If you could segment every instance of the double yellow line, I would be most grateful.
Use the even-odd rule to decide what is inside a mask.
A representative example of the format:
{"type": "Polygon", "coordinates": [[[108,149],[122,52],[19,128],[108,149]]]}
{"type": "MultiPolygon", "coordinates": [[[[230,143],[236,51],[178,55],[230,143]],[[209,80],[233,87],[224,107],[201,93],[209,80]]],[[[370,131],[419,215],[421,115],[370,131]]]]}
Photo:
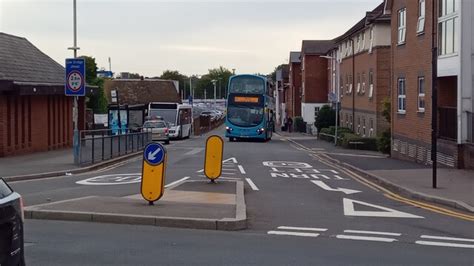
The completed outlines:
{"type": "Polygon", "coordinates": [[[474,221],[474,215],[466,214],[441,207],[403,197],[381,186],[376,184],[357,174],[345,168],[341,169],[342,165],[336,165],[317,155],[314,152],[303,145],[296,142],[290,139],[287,140],[304,149],[305,151],[310,152],[310,156],[327,165],[341,170],[343,172],[355,180],[364,185],[378,192],[383,192],[385,197],[389,198],[396,201],[421,208],[426,210],[445,215],[469,221],[474,221]]]}

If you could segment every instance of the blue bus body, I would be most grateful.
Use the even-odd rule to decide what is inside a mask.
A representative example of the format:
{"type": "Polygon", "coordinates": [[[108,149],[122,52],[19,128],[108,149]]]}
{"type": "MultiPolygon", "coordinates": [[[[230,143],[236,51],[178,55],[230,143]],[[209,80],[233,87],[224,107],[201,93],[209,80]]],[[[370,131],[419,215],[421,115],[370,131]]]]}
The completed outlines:
{"type": "Polygon", "coordinates": [[[252,139],[271,140],[274,129],[274,100],[271,95],[273,94],[270,83],[265,77],[254,75],[234,75],[229,79],[227,104],[226,121],[225,120],[226,130],[225,136],[231,141],[241,139],[252,139]]]}

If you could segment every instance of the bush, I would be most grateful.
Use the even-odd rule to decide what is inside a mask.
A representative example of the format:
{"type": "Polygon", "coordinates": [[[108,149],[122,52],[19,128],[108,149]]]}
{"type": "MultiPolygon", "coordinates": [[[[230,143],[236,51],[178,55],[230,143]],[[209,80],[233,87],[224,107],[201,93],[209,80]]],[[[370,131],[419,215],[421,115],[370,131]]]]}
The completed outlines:
{"type": "Polygon", "coordinates": [[[367,138],[363,137],[350,133],[344,133],[342,138],[341,143],[344,148],[354,149],[365,150],[370,150],[377,151],[377,138],[367,138]],[[360,142],[360,144],[353,144],[353,142],[360,142]]]}
{"type": "MultiPolygon", "coordinates": [[[[334,138],[329,136],[324,135],[326,134],[334,136],[335,134],[335,126],[329,126],[331,127],[321,129],[319,137],[320,139],[328,141],[334,141],[334,138]]],[[[338,137],[339,139],[343,137],[345,133],[352,133],[352,130],[348,128],[342,127],[338,127],[338,137]]],[[[339,143],[338,143],[339,145],[341,144],[339,143]]]]}
{"type": "Polygon", "coordinates": [[[390,130],[387,130],[383,132],[380,137],[377,138],[377,147],[379,151],[386,154],[390,154],[391,148],[391,134],[390,130]]]}
{"type": "Polygon", "coordinates": [[[297,132],[306,132],[306,124],[303,120],[303,118],[298,116],[293,119],[294,121],[294,127],[297,132]]]}
{"type": "Polygon", "coordinates": [[[336,115],[335,110],[333,110],[330,106],[326,105],[324,105],[319,111],[317,115],[315,120],[314,125],[318,130],[319,131],[324,128],[327,128],[335,125],[335,119],[336,115]]]}
{"type": "Polygon", "coordinates": [[[331,135],[334,136],[334,131],[335,130],[331,131],[331,128],[322,128],[319,132],[319,139],[331,142],[332,141],[334,141],[333,137],[327,135],[331,135]]]}

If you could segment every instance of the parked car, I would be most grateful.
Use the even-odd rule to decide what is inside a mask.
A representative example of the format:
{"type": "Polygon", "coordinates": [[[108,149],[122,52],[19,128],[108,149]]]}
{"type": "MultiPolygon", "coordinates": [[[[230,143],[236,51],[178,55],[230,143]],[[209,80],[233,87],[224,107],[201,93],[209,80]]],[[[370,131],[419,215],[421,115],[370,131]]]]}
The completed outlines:
{"type": "Polygon", "coordinates": [[[218,119],[217,114],[211,111],[203,111],[201,114],[201,116],[208,116],[210,117],[210,121],[212,121],[212,122],[218,119]]]}
{"type": "Polygon", "coordinates": [[[22,199],[20,195],[12,190],[2,178],[0,178],[0,265],[25,265],[24,256],[24,244],[23,219],[24,221],[22,199]]]}
{"type": "Polygon", "coordinates": [[[150,121],[146,121],[143,125],[143,130],[146,132],[151,132],[153,141],[164,141],[165,144],[169,144],[170,140],[169,135],[169,125],[163,120],[148,120],[150,121]]]}

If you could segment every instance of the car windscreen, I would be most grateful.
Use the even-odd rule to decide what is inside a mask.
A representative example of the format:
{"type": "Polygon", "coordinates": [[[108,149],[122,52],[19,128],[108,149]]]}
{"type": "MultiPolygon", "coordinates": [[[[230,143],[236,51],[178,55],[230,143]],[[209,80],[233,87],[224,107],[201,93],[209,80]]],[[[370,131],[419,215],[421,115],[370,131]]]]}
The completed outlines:
{"type": "Polygon", "coordinates": [[[164,122],[154,122],[148,121],[144,123],[143,127],[146,128],[164,128],[166,127],[166,123],[164,122]]]}
{"type": "Polygon", "coordinates": [[[0,179],[0,199],[1,199],[9,195],[13,192],[3,179],[0,179]]]}

